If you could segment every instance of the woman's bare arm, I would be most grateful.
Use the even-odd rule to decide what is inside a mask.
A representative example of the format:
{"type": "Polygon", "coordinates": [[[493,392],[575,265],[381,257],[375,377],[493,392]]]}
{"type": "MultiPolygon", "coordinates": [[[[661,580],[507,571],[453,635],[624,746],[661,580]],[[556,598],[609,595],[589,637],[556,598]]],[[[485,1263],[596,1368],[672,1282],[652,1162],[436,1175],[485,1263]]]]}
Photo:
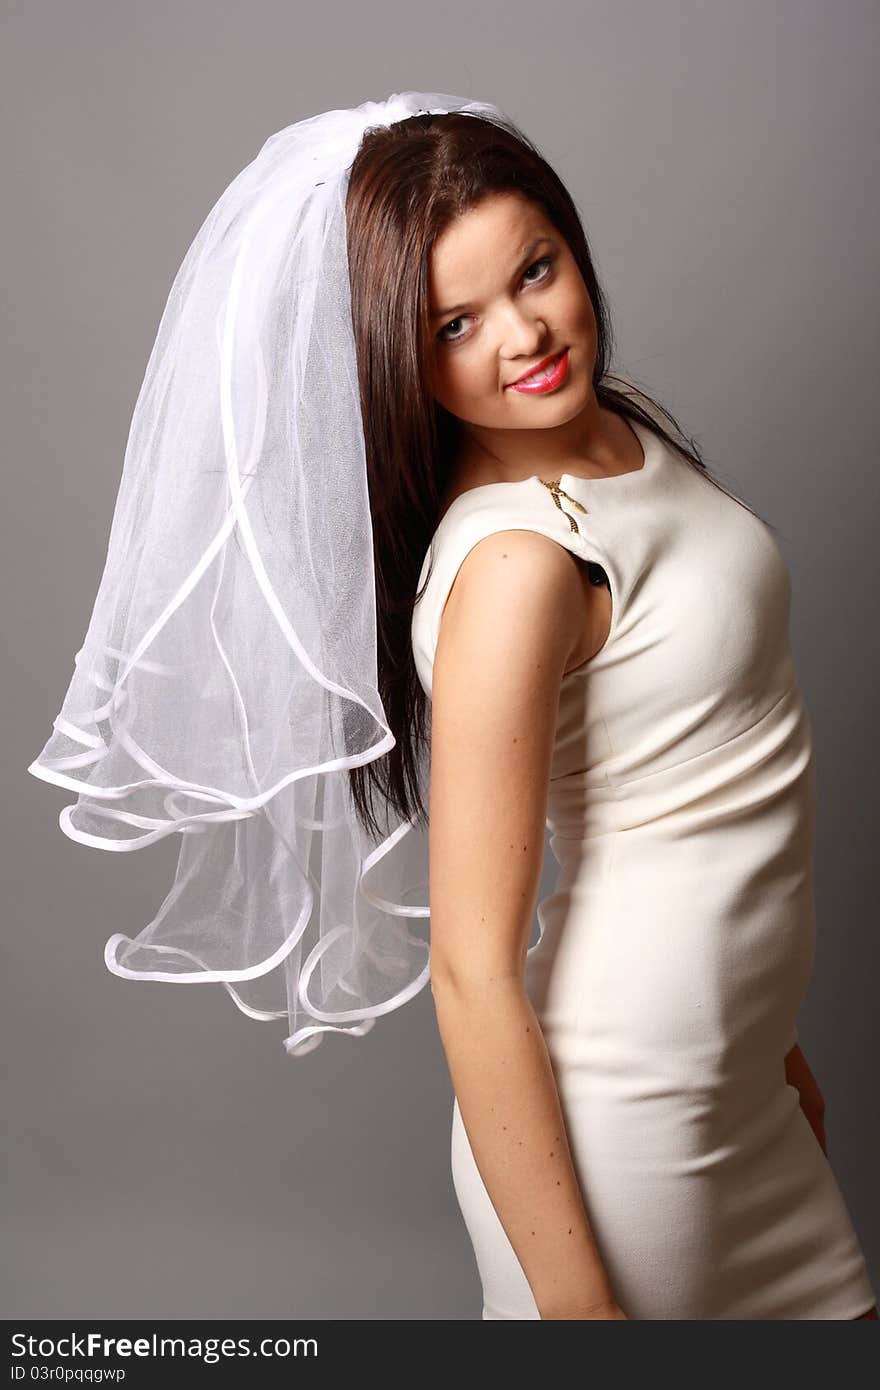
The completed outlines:
{"type": "Polygon", "coordinates": [[[800,1046],[796,1044],[785,1057],[785,1075],[787,1083],[795,1088],[799,1093],[801,1107],[810,1123],[822,1150],[827,1153],[827,1144],[825,1132],[825,1101],[819,1084],[809,1067],[807,1060],[800,1046]]]}
{"type": "Polygon", "coordinates": [[[533,532],[508,531],[489,536],[471,550],[459,570],[444,611],[433,670],[430,814],[431,983],[439,1029],[461,1115],[479,1172],[528,1281],[542,1318],[621,1317],[591,1231],[573,1166],[547,1046],[524,986],[523,971],[541,871],[550,772],[561,680],[584,620],[583,585],[574,558],[557,544],[533,532]]]}

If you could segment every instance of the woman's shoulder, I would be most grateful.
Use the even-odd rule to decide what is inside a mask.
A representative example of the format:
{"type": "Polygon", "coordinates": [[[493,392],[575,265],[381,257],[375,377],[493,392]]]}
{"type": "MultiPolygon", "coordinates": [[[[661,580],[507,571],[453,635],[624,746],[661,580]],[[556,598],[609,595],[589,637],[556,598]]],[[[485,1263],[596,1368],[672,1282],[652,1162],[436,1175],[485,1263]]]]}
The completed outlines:
{"type": "Polygon", "coordinates": [[[421,569],[412,620],[412,641],[418,674],[424,688],[430,694],[431,673],[444,609],[464,562],[477,548],[481,548],[480,562],[470,565],[477,583],[497,584],[499,567],[492,563],[499,558],[508,566],[504,573],[516,590],[516,575],[537,578],[539,565],[548,586],[564,582],[564,575],[572,570],[559,563],[564,549],[584,560],[602,560],[593,540],[582,528],[586,512],[581,503],[535,477],[513,482],[489,483],[469,488],[450,500],[435,531],[421,569]]]}

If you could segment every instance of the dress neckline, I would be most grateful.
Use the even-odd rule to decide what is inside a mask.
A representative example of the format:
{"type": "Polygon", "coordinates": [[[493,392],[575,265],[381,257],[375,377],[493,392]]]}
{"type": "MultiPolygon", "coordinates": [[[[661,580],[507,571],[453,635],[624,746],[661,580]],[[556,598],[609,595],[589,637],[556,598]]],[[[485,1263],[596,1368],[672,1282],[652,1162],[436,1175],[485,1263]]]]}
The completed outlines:
{"type": "Polygon", "coordinates": [[[598,485],[604,487],[630,479],[643,479],[653,471],[663,452],[661,439],[640,422],[626,418],[626,422],[633,431],[642,447],[643,459],[641,467],[617,474],[593,477],[563,473],[552,479],[545,479],[536,474],[520,480],[507,480],[477,485],[462,492],[449,504],[437,526],[442,526],[456,507],[466,499],[493,489],[522,489],[539,482],[545,485],[551,482],[557,484],[565,491],[569,491],[569,485],[573,485],[577,496],[577,489],[581,487],[588,490],[598,485]]]}

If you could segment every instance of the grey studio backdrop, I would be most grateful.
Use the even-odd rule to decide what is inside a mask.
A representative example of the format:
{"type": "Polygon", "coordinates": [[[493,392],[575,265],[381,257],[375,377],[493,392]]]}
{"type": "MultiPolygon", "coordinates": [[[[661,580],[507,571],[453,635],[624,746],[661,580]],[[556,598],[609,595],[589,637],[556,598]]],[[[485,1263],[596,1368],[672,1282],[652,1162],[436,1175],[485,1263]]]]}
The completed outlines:
{"type": "Polygon", "coordinates": [[[868,174],[877,137],[880,12],[873,0],[727,0],[593,3],[376,3],[357,12],[347,3],[6,2],[2,67],[4,228],[3,801],[4,1318],[479,1318],[479,1282],[452,1188],[448,1155],[452,1093],[428,989],[361,1039],[330,1035],[314,1055],[294,1061],[283,1052],[284,1025],[247,1020],[221,986],[124,981],[106,971],[101,952],[112,931],[134,934],[154,915],[171,881],[177,842],[116,856],[71,843],[56,822],[70,795],[27,776],[66,689],[100,575],[131,413],[174,273],[209,207],[271,132],[313,113],[415,87],[493,100],[512,113],[557,168],[577,199],[613,311],[619,365],[656,391],[695,436],[711,468],[777,527],[792,572],[794,652],[816,735],[819,785],[817,958],[800,1040],[826,1095],[829,1155],[875,1275],[880,1275],[876,1050],[878,944],[876,543],[877,191],[868,174]]]}

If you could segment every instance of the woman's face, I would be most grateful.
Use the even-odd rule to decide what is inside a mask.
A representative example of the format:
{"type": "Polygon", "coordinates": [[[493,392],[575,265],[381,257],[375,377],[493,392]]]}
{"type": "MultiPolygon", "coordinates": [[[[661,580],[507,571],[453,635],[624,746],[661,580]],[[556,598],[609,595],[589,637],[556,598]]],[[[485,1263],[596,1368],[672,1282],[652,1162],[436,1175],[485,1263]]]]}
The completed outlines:
{"type": "Polygon", "coordinates": [[[429,263],[429,291],[433,333],[432,386],[434,398],[454,416],[482,430],[544,429],[565,424],[582,411],[593,395],[592,379],[596,350],[596,320],[584,281],[568,246],[541,208],[518,193],[493,194],[454,221],[435,242],[429,263]],[[562,384],[545,393],[529,394],[511,389],[512,382],[568,348],[568,371],[562,384]]]}

